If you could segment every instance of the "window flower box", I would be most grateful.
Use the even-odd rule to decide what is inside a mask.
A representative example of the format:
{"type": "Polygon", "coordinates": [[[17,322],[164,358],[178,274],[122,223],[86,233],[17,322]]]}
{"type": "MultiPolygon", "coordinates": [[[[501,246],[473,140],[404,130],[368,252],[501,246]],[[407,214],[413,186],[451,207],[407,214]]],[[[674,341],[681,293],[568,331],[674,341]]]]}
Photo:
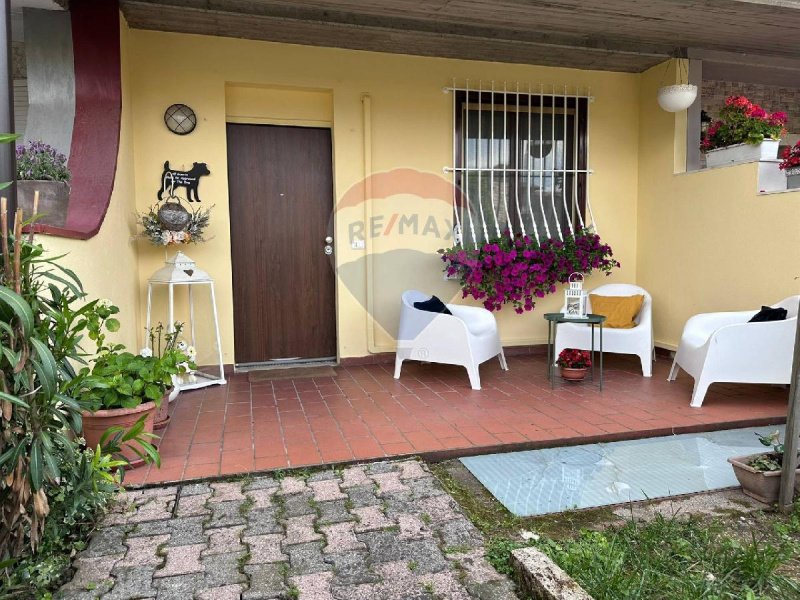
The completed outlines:
{"type": "Polygon", "coordinates": [[[64,181],[38,180],[19,180],[17,186],[18,206],[23,209],[23,215],[26,220],[32,216],[35,191],[39,191],[39,202],[37,210],[38,218],[36,223],[62,227],[66,224],[70,190],[69,184],[64,181]]]}
{"type": "Polygon", "coordinates": [[[775,160],[777,157],[780,140],[766,139],[758,144],[741,143],[710,150],[706,152],[707,167],[715,167],[748,162],[753,162],[761,160],[775,160]]]}

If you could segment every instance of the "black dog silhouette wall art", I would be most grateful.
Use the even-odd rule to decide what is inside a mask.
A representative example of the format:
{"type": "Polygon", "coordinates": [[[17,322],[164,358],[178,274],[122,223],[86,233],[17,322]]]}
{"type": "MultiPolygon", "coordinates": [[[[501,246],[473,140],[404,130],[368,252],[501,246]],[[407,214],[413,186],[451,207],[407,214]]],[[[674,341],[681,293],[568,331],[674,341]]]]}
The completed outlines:
{"type": "Polygon", "coordinates": [[[190,202],[201,202],[198,192],[198,187],[201,176],[211,175],[206,163],[202,163],[194,162],[192,168],[187,171],[174,170],[170,168],[169,161],[164,162],[164,169],[161,178],[161,186],[157,194],[158,200],[162,200],[162,196],[166,192],[170,195],[174,194],[176,188],[183,187],[186,191],[186,199],[190,202]]]}

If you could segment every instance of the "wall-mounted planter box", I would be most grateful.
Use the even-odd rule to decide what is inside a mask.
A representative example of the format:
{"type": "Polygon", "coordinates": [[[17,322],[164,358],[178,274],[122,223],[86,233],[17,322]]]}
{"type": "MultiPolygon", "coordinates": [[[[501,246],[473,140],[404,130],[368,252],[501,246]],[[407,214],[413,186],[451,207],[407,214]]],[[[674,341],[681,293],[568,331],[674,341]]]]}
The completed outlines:
{"type": "Polygon", "coordinates": [[[793,167],[795,168],[788,169],[784,171],[786,176],[787,185],[787,189],[796,189],[800,188],[800,167],[793,167]]]}
{"type": "Polygon", "coordinates": [[[18,206],[23,209],[24,218],[27,219],[31,217],[33,210],[34,195],[37,190],[39,194],[38,214],[41,215],[36,223],[61,227],[65,225],[67,216],[70,190],[69,183],[45,180],[22,180],[17,182],[18,200],[18,206]]]}
{"type": "Polygon", "coordinates": [[[777,156],[780,140],[765,140],[760,144],[738,144],[713,150],[706,153],[706,163],[708,167],[716,167],[747,162],[753,162],[761,160],[775,160],[777,156]]]}

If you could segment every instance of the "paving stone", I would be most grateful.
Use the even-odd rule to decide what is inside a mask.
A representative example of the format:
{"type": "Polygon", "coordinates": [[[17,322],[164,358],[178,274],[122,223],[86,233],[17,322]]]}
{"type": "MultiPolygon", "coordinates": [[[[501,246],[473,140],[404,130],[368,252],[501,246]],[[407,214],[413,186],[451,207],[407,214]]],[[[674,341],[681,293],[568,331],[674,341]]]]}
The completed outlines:
{"type": "Polygon", "coordinates": [[[299,575],[330,570],[330,565],[324,561],[322,551],[322,541],[313,542],[288,546],[286,550],[290,558],[290,573],[293,575],[299,575]]]}
{"type": "Polygon", "coordinates": [[[162,520],[158,521],[152,521],[135,524],[128,527],[127,538],[140,537],[144,537],[160,535],[168,535],[172,533],[172,522],[169,520],[162,520]]]}
{"type": "Polygon", "coordinates": [[[323,502],[318,505],[319,517],[317,521],[319,525],[323,525],[351,521],[355,521],[356,517],[348,511],[344,500],[334,500],[336,501],[323,502]]]}
{"type": "Polygon", "coordinates": [[[382,586],[378,584],[363,584],[352,586],[339,586],[333,585],[331,591],[335,600],[388,600],[382,594],[382,586]]]}
{"type": "Polygon", "coordinates": [[[209,484],[213,490],[213,493],[209,501],[211,503],[243,501],[246,499],[242,489],[242,483],[239,481],[235,482],[216,482],[209,484]]]}
{"type": "Polygon", "coordinates": [[[395,532],[371,532],[358,535],[359,538],[367,544],[372,560],[376,562],[391,562],[396,561],[417,562],[419,573],[437,572],[445,569],[449,566],[435,542],[431,539],[417,540],[399,540],[395,532]]]}
{"type": "Polygon", "coordinates": [[[199,559],[201,552],[207,547],[203,544],[195,544],[193,545],[168,547],[165,549],[166,559],[164,566],[153,574],[154,578],[170,577],[176,575],[184,575],[192,573],[201,573],[205,570],[199,559]]]}
{"type": "Polygon", "coordinates": [[[170,523],[170,537],[166,544],[168,546],[185,546],[197,544],[206,544],[208,540],[207,536],[204,530],[205,517],[191,517],[187,518],[179,518],[173,519],[170,523]]]}
{"type": "Polygon", "coordinates": [[[245,535],[249,536],[254,535],[261,535],[271,533],[283,533],[283,527],[278,523],[275,508],[270,509],[258,510],[253,510],[248,513],[246,517],[247,523],[245,531],[245,535]]]}
{"type": "Polygon", "coordinates": [[[432,532],[423,522],[420,518],[412,514],[399,514],[397,520],[400,528],[399,539],[422,539],[432,536],[432,532]]]}
{"type": "Polygon", "coordinates": [[[377,474],[382,474],[397,471],[397,462],[383,461],[378,461],[367,464],[367,471],[370,475],[377,474]]]}
{"type": "Polygon", "coordinates": [[[301,493],[285,497],[284,504],[285,517],[297,517],[311,514],[316,515],[316,509],[314,505],[312,493],[301,493]]]}
{"type": "Polygon", "coordinates": [[[350,501],[355,508],[359,508],[367,506],[380,505],[382,501],[376,494],[374,485],[370,483],[367,485],[353,487],[346,490],[346,492],[350,501]]]}
{"type": "Polygon", "coordinates": [[[418,568],[412,572],[408,567],[408,561],[394,561],[379,566],[377,569],[382,578],[383,582],[376,597],[381,599],[400,598],[411,600],[437,600],[436,596],[426,591],[424,583],[418,573],[418,568]]]}
{"type": "Polygon", "coordinates": [[[195,600],[240,600],[241,594],[246,587],[244,584],[236,584],[206,589],[195,594],[195,600]]]}
{"type": "Polygon", "coordinates": [[[248,564],[258,564],[280,562],[288,561],[288,555],[284,554],[281,549],[281,543],[284,538],[283,534],[270,534],[263,535],[244,537],[243,542],[249,546],[250,559],[248,560],[248,564]]]}
{"type": "Polygon", "coordinates": [[[320,471],[314,473],[307,479],[307,483],[310,484],[316,482],[326,481],[331,480],[338,479],[338,476],[335,470],[331,469],[328,469],[320,471]]]}
{"type": "Polygon", "coordinates": [[[139,523],[149,521],[168,519],[172,518],[172,506],[174,503],[174,495],[170,496],[152,496],[144,499],[144,503],[138,506],[133,514],[128,515],[127,520],[128,523],[139,523]]]}
{"type": "Polygon", "coordinates": [[[125,549],[123,543],[125,536],[125,528],[121,526],[115,526],[98,530],[93,533],[87,548],[81,555],[86,558],[104,556],[120,553],[124,553],[125,549]]]}
{"type": "Polygon", "coordinates": [[[158,589],[157,600],[186,600],[192,598],[195,592],[199,592],[207,587],[203,576],[196,574],[189,574],[163,578],[154,580],[154,584],[158,589]]]}
{"type": "Polygon", "coordinates": [[[519,600],[515,590],[515,586],[507,579],[478,583],[468,582],[464,585],[472,597],[478,600],[519,600]]]}
{"type": "Polygon", "coordinates": [[[110,589],[113,582],[108,582],[91,590],[86,590],[62,588],[55,593],[53,597],[57,600],[95,600],[110,589]]]}
{"type": "Polygon", "coordinates": [[[277,489],[281,485],[272,476],[259,476],[254,478],[243,487],[243,491],[247,492],[264,489],[277,489]]]}
{"type": "Polygon", "coordinates": [[[279,489],[276,486],[271,488],[255,489],[247,492],[247,496],[252,500],[252,505],[251,510],[258,510],[271,508],[273,505],[273,497],[279,489]]]}
{"type": "Polygon", "coordinates": [[[395,526],[397,524],[385,515],[380,506],[368,506],[366,507],[353,509],[353,513],[358,517],[359,522],[355,527],[355,532],[366,532],[384,529],[395,526]]]}
{"type": "Polygon", "coordinates": [[[380,577],[371,569],[371,561],[368,554],[364,552],[348,552],[339,554],[331,554],[325,557],[325,561],[332,565],[332,569],[335,575],[333,582],[334,585],[346,586],[370,583],[376,583],[380,581],[380,577]]]}
{"type": "Polygon", "coordinates": [[[208,528],[229,527],[247,524],[244,515],[243,517],[241,507],[245,500],[240,501],[222,502],[210,504],[212,511],[212,516],[207,526],[208,528]]]}
{"type": "Polygon", "coordinates": [[[418,511],[420,515],[427,514],[433,524],[440,523],[464,517],[459,511],[455,502],[450,496],[445,494],[431,497],[420,500],[416,503],[418,511]]]}
{"type": "Polygon", "coordinates": [[[464,518],[456,520],[449,521],[436,527],[442,541],[442,544],[445,549],[450,548],[474,548],[481,547],[483,542],[480,533],[474,525],[464,518]]]}
{"type": "Polygon", "coordinates": [[[211,509],[206,506],[206,502],[210,499],[211,494],[196,494],[196,495],[183,496],[182,494],[178,502],[175,514],[176,517],[203,516],[211,514],[211,509]]]}
{"type": "Polygon", "coordinates": [[[366,548],[365,544],[357,539],[354,532],[354,523],[350,522],[328,525],[321,528],[322,533],[325,537],[327,543],[324,549],[324,553],[336,553],[361,550],[366,548]]]}
{"type": "Polygon", "coordinates": [[[247,578],[239,569],[240,562],[245,558],[245,552],[237,552],[239,553],[217,554],[203,557],[201,561],[206,573],[205,578],[206,585],[210,587],[217,587],[221,586],[247,582],[247,578]]]}
{"type": "Polygon", "coordinates": [[[249,589],[242,594],[242,600],[265,600],[282,597],[286,587],[284,583],[283,571],[286,565],[274,563],[274,564],[245,565],[244,570],[249,577],[250,583],[249,589]]]}
{"type": "Polygon", "coordinates": [[[204,556],[216,554],[222,554],[239,552],[243,552],[245,549],[241,541],[242,534],[244,530],[244,526],[237,526],[239,527],[211,529],[209,535],[209,543],[208,548],[203,551],[201,555],[204,556]]]}
{"type": "Polygon", "coordinates": [[[117,566],[124,567],[151,566],[156,567],[160,566],[164,561],[164,557],[156,555],[158,548],[169,540],[170,535],[161,535],[157,536],[128,538],[125,542],[127,549],[124,559],[119,562],[117,566]]]}
{"type": "Polygon", "coordinates": [[[319,503],[328,501],[344,499],[348,496],[339,489],[339,481],[336,479],[327,480],[314,482],[310,482],[309,485],[313,491],[314,500],[319,503]]]}
{"type": "Polygon", "coordinates": [[[443,571],[422,576],[418,578],[419,585],[424,589],[428,583],[433,589],[433,594],[435,598],[446,598],[449,600],[471,600],[469,593],[452,572],[448,571],[443,571]]]}
{"type": "Polygon", "coordinates": [[[114,567],[124,556],[120,553],[111,555],[90,557],[82,555],[74,561],[75,573],[70,581],[60,589],[65,592],[93,591],[95,587],[104,591],[110,588],[113,581],[111,574],[114,567]]]}
{"type": "Polygon", "coordinates": [[[110,592],[103,596],[103,600],[129,600],[133,598],[139,598],[156,597],[157,591],[153,586],[153,578],[155,570],[153,567],[132,567],[115,569],[113,572],[115,582],[113,587],[110,592]]]}
{"type": "Polygon", "coordinates": [[[301,478],[290,476],[286,476],[281,480],[280,489],[277,493],[281,495],[288,495],[307,492],[308,488],[305,481],[301,478]]]}
{"type": "Polygon", "coordinates": [[[445,494],[436,478],[432,477],[426,477],[426,478],[406,480],[406,484],[412,491],[415,499],[422,499],[445,494]]]}
{"type": "Polygon", "coordinates": [[[285,546],[304,543],[322,539],[322,536],[314,530],[314,523],[315,515],[308,515],[304,516],[291,518],[286,520],[286,534],[284,542],[285,546]]]}
{"type": "Polygon", "coordinates": [[[388,494],[398,492],[406,492],[410,489],[399,479],[399,473],[392,471],[394,472],[380,473],[371,475],[371,477],[379,487],[377,494],[380,498],[388,494]]]}
{"type": "Polygon", "coordinates": [[[212,491],[211,487],[206,483],[194,483],[190,484],[182,485],[181,492],[181,498],[188,496],[210,494],[212,491]]]}
{"type": "Polygon", "coordinates": [[[295,576],[290,578],[290,582],[297,588],[300,598],[311,600],[334,600],[330,590],[330,583],[334,573],[328,572],[322,572],[306,575],[295,576]]]}
{"type": "Polygon", "coordinates": [[[447,556],[458,564],[463,571],[467,580],[474,584],[481,584],[491,581],[504,579],[487,561],[484,554],[484,550],[481,548],[465,552],[458,552],[448,553],[447,556]]]}
{"type": "Polygon", "coordinates": [[[401,470],[400,479],[403,480],[431,477],[431,474],[425,469],[423,464],[421,461],[413,460],[408,460],[397,463],[401,470]]]}
{"type": "Polygon", "coordinates": [[[371,480],[366,475],[364,466],[353,466],[345,469],[343,473],[343,479],[340,487],[343,489],[361,486],[371,484],[371,480]]]}
{"type": "Polygon", "coordinates": [[[137,490],[138,494],[141,498],[171,497],[174,499],[178,491],[178,487],[174,485],[169,486],[159,486],[137,490]]]}

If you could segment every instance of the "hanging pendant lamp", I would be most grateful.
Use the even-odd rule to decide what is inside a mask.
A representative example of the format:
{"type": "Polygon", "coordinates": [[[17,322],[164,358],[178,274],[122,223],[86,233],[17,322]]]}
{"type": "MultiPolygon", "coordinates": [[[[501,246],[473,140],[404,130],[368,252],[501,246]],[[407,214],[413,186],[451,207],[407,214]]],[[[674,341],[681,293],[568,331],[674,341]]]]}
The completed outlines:
{"type": "MultiPolygon", "coordinates": [[[[674,113],[688,109],[697,98],[698,90],[696,85],[688,83],[688,70],[686,76],[687,84],[677,84],[659,87],[657,98],[659,106],[665,111],[674,113]]],[[[683,74],[685,67],[682,61],[680,63],[680,75],[683,74]]]]}

